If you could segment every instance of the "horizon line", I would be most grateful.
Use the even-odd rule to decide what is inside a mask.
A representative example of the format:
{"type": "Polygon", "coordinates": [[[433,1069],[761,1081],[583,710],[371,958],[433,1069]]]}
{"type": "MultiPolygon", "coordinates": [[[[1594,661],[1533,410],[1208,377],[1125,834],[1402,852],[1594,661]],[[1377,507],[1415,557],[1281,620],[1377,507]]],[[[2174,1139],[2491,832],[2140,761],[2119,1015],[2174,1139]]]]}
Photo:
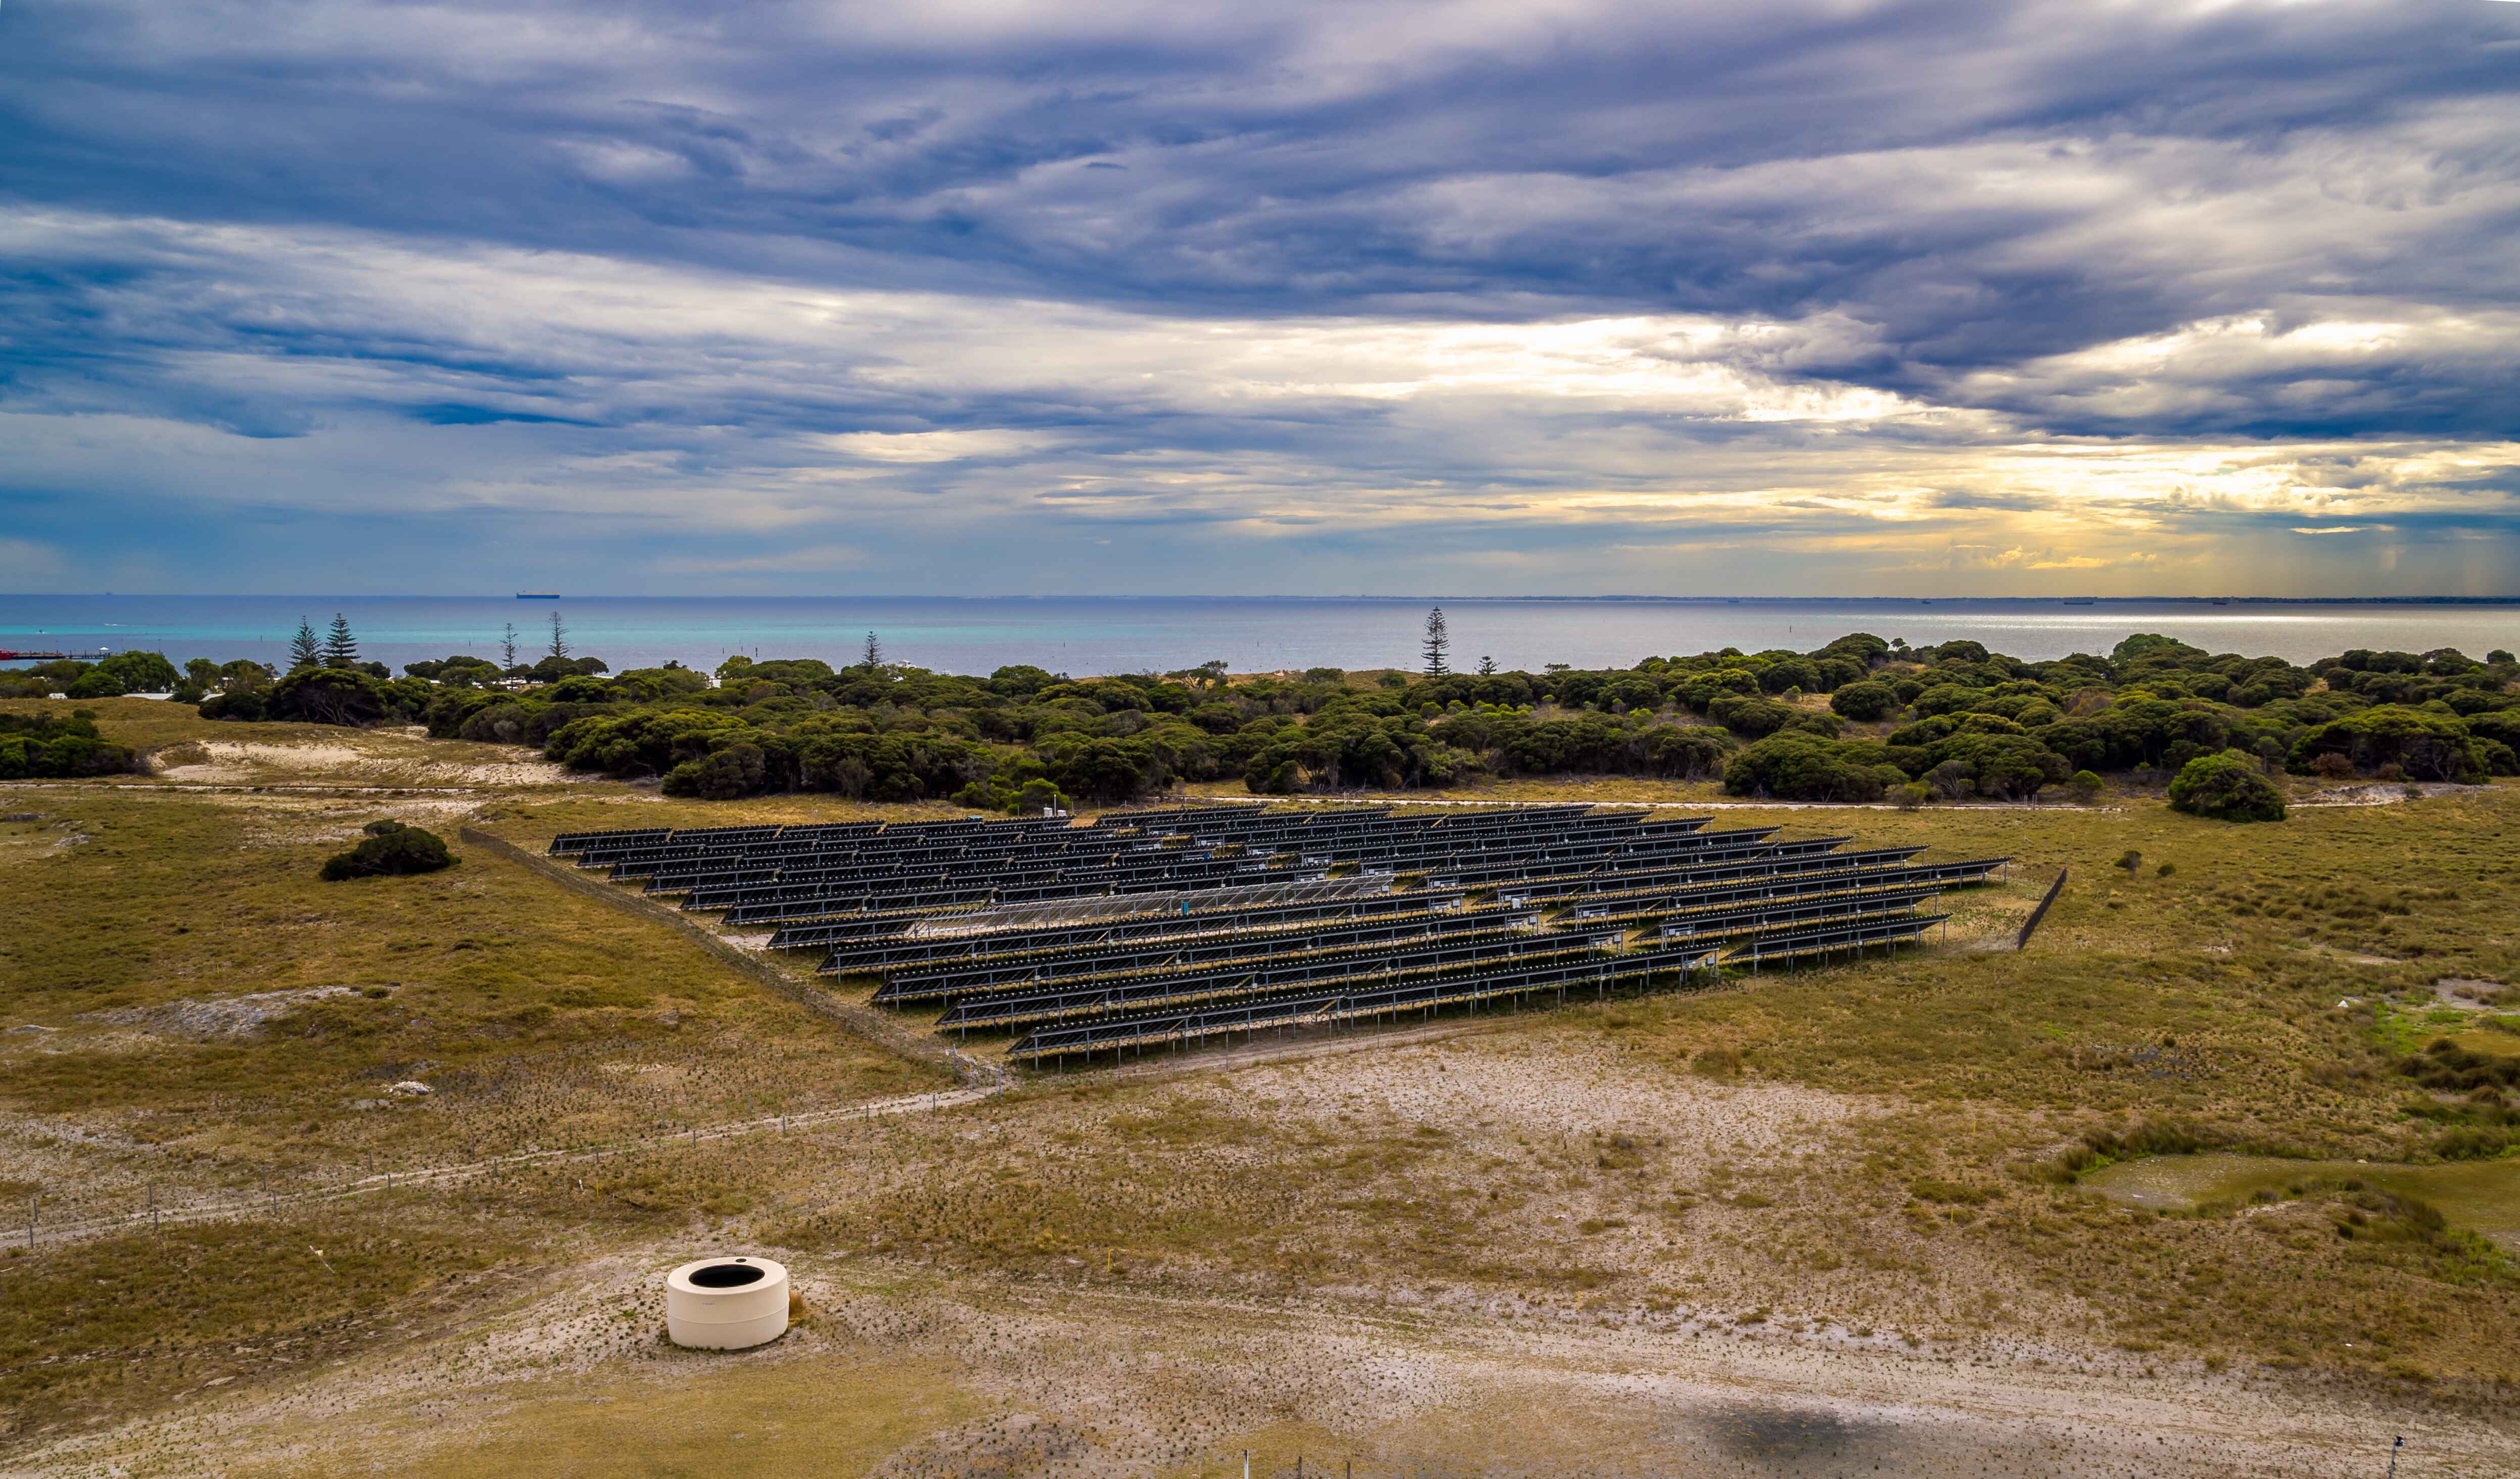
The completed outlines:
{"type": "Polygon", "coordinates": [[[684,595],[626,594],[617,592],[559,593],[510,593],[133,592],[0,592],[0,600],[294,600],[317,601],[766,601],[826,602],[868,601],[998,602],[1362,602],[1485,604],[1609,602],[1716,605],[1837,604],[1955,605],[1972,603],[2052,605],[2108,603],[2292,605],[2520,605],[2520,595],[2278,596],[2200,593],[2192,595],[1897,596],[1793,595],[1659,595],[1639,593],[1469,595],[1351,593],[1327,595],[1274,594],[1234,595],[1133,593],[944,595],[866,592],[843,595],[727,593],[684,595]]]}

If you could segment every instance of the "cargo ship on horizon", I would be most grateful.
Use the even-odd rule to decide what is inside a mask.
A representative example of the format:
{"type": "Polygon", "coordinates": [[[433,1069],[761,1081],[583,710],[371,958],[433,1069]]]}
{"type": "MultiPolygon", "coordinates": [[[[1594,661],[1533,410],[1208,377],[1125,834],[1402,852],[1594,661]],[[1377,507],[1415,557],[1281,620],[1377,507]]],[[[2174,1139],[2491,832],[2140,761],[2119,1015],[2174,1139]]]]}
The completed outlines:
{"type": "Polygon", "coordinates": [[[521,591],[515,593],[516,599],[522,600],[561,600],[561,594],[557,592],[530,592],[521,591]]]}

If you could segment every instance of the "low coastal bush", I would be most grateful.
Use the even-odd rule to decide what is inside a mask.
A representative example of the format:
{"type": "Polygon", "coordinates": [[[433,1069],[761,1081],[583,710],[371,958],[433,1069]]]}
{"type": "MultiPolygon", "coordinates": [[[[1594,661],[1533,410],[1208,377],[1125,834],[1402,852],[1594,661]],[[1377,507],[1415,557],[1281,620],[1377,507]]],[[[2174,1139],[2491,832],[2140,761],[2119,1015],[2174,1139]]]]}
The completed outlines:
{"type": "MultiPolygon", "coordinates": [[[[2113,776],[2151,785],[2227,750],[2307,774],[2468,782],[2520,770],[2520,664],[2455,652],[2351,651],[2311,664],[2208,651],[2162,635],[2135,634],[2108,650],[2033,663],[1962,640],[1915,649],[1858,632],[1812,650],[1715,651],[1646,658],[1625,669],[1427,674],[1314,669],[1231,679],[1220,661],[1175,671],[1077,679],[1022,664],[969,677],[888,663],[731,657],[711,675],[673,665],[612,674],[602,660],[558,651],[531,664],[462,654],[411,664],[399,680],[315,646],[310,631],[302,662],[287,674],[196,658],[175,690],[210,717],[358,725],[423,722],[433,738],[538,746],[559,763],[709,798],[819,790],[874,801],[953,798],[983,807],[1038,779],[1085,804],[1120,803],[1180,786],[1238,779],[1254,794],[1451,787],[1494,777],[1627,776],[1683,781],[1721,776],[1735,793],[1817,800],[1906,798],[2034,800],[2057,785],[2086,800],[2113,776]],[[1885,741],[1842,740],[1847,723],[1892,725],[1885,741]]],[[[38,664],[11,682],[58,693],[119,660],[38,664]]],[[[128,662],[93,687],[165,679],[128,662]]]]}
{"type": "Polygon", "coordinates": [[[1845,718],[1861,722],[1871,722],[1888,718],[1902,706],[1896,690],[1888,684],[1868,680],[1847,685],[1836,690],[1830,696],[1830,710],[1845,718]]]}
{"type": "Polygon", "coordinates": [[[0,780],[72,778],[135,772],[142,766],[132,749],[101,740],[92,711],[80,709],[67,716],[0,714],[0,780]]]}
{"type": "Polygon", "coordinates": [[[2327,756],[2338,756],[2358,775],[2480,784],[2498,768],[2507,772],[2507,746],[2494,745],[2504,753],[2498,756],[2470,731],[2469,723],[2452,712],[2435,712],[2395,704],[2385,704],[2325,722],[2304,734],[2291,747],[2287,767],[2299,774],[2317,773],[2327,756]]]}
{"type": "Polygon", "coordinates": [[[2265,775],[2258,760],[2234,749],[2189,761],[2172,782],[2169,790],[2170,805],[2176,810],[2231,823],[2284,821],[2286,810],[2282,793],[2265,775]]]}
{"type": "Polygon", "coordinates": [[[1878,800],[1889,786],[1906,784],[1907,774],[1889,762],[1883,746],[1871,742],[1832,740],[1798,731],[1778,733],[1741,750],[1726,765],[1724,780],[1727,792],[1787,799],[1863,802],[1878,800]]]}
{"type": "Polygon", "coordinates": [[[368,825],[366,837],[351,851],[335,855],[324,864],[320,875],[329,882],[366,876],[418,874],[445,869],[456,861],[441,838],[425,829],[389,821],[382,821],[368,825]]]}

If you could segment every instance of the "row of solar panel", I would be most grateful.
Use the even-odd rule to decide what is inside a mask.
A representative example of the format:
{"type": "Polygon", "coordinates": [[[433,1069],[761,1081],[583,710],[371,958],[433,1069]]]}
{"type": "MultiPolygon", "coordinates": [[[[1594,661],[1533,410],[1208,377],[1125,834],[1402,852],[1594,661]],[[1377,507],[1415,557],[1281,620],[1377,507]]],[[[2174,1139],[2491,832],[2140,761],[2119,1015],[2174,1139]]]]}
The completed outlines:
{"type": "MultiPolygon", "coordinates": [[[[752,850],[816,849],[849,838],[880,837],[889,846],[913,838],[933,844],[1043,833],[1132,832],[1148,837],[1214,833],[1255,840],[1277,833],[1324,840],[1355,826],[1377,827],[1397,831],[1442,830],[1449,836],[1465,837],[1492,829],[1523,828],[1585,816],[1591,809],[1578,803],[1439,817],[1394,817],[1382,809],[1277,813],[1255,805],[1106,814],[1083,829],[1058,818],[1000,820],[975,819],[916,823],[839,823],[670,830],[652,829],[560,834],[550,846],[553,854],[576,853],[586,860],[617,861],[619,855],[687,851],[696,856],[752,850]]],[[[1641,824],[1646,820],[1638,812],[1591,814],[1594,824],[1641,824]]]]}
{"type": "MultiPolygon", "coordinates": [[[[1465,1005],[1554,991],[1562,1001],[1568,989],[1645,986],[1658,976],[1684,974],[1715,963],[1719,954],[1710,947],[1684,947],[1607,955],[1577,962],[1531,961],[1505,970],[1307,989],[1179,1009],[1054,1021],[1034,1027],[1008,1050],[1008,1056],[1032,1062],[1104,1051],[1176,1047],[1221,1035],[1293,1025],[1328,1025],[1465,1005]]],[[[1948,916],[1912,915],[1857,924],[1816,929],[1768,941],[1761,962],[1863,949],[1915,939],[1948,916]]]]}
{"type": "Polygon", "coordinates": [[[614,878],[791,865],[799,860],[926,856],[967,858],[999,853],[1162,850],[1210,845],[1239,845],[1254,853],[1328,854],[1342,859],[1417,849],[1488,850],[1519,842],[1575,841],[1615,836],[1646,837],[1692,830],[1706,823],[1702,817],[1646,821],[1634,813],[1531,826],[1512,816],[1446,826],[1403,818],[1361,828],[1286,829],[1282,837],[1156,835],[1060,827],[1004,835],[896,837],[888,832],[802,838],[785,834],[736,846],[686,846],[667,841],[582,850],[581,867],[611,866],[614,878]]]}
{"type": "MultiPolygon", "coordinates": [[[[1437,919],[1418,918],[1371,927],[1310,932],[1270,940],[1217,941],[1059,958],[965,963],[891,972],[874,1000],[888,1005],[933,1002],[948,1005],[947,1024],[994,1019],[993,1005],[1012,1000],[1096,1001],[1107,994],[1117,1001],[1256,989],[1274,982],[1430,968],[1466,960],[1507,957],[1537,951],[1618,948],[1625,943],[1625,927],[1579,920],[1540,929],[1535,915],[1477,910],[1437,919]]],[[[1935,890],[1844,895],[1819,901],[1693,915],[1678,929],[1667,923],[1652,944],[1747,942],[1761,936],[1790,934],[1817,923],[1847,924],[1909,914],[1935,890]]]]}
{"type": "MultiPolygon", "coordinates": [[[[743,890],[742,900],[722,895],[695,895],[684,907],[691,909],[729,909],[730,923],[788,922],[867,912],[983,900],[1007,901],[1159,890],[1254,877],[1246,865],[1228,859],[1176,866],[1029,879],[1001,887],[948,873],[850,888],[822,884],[743,890]]],[[[1630,891],[1787,872],[1904,860],[1922,848],[1881,849],[1850,854],[1826,853],[1846,839],[1835,838],[1720,850],[1706,857],[1685,856],[1652,861],[1610,859],[1594,866],[1520,871],[1499,892],[1517,901],[1565,899],[1610,891],[1630,891]]],[[[1468,886],[1471,881],[1429,870],[1429,884],[1468,886]]]]}
{"type": "MultiPolygon", "coordinates": [[[[949,877],[958,884],[1005,882],[1029,887],[1062,876],[1081,894],[1099,891],[1103,882],[1154,876],[1205,877],[1268,872],[1271,865],[1247,859],[1215,857],[1205,853],[1177,853],[1156,857],[1125,857],[1115,861],[1080,859],[1062,875],[1031,857],[958,861],[943,870],[931,864],[816,869],[771,878],[692,884],[685,908],[700,910],[774,903],[802,904],[854,897],[898,886],[934,886],[949,877]]],[[[1766,845],[1746,845],[1772,834],[1773,829],[1728,833],[1666,834],[1631,843],[1587,843],[1558,846],[1532,846],[1492,854],[1477,868],[1441,870],[1443,877],[1488,879],[1568,874],[1615,864],[1633,868],[1648,861],[1720,856],[1737,859],[1759,855],[1766,845]],[[1715,846],[1724,840],[1741,843],[1725,852],[1715,846]]],[[[1813,851],[1815,844],[1792,844],[1813,851]]]]}
{"type": "Polygon", "coordinates": [[[1484,941],[1462,941],[1386,954],[1370,969],[1351,968],[1334,963],[1293,964],[1238,973],[1220,972],[1161,976],[1137,981],[1028,992],[1000,993],[956,1001],[937,1021],[940,1027],[1021,1031],[1050,1025],[1192,1007],[1202,1003],[1258,1000],[1295,990],[1318,991],[1328,981],[1353,989],[1403,977],[1485,972],[1508,965],[1572,964],[1608,957],[1607,949],[1580,937],[1542,934],[1484,941]]]}
{"type": "Polygon", "coordinates": [[[1680,975],[1704,964],[1712,953],[1703,950],[1610,956],[1570,964],[1540,964],[1462,976],[1296,992],[1259,1000],[1046,1027],[1029,1032],[1008,1050],[1009,1056],[1035,1061],[1112,1050],[1175,1047],[1232,1033],[1297,1025],[1329,1025],[1381,1018],[1542,993],[1555,993],[1562,1002],[1567,991],[1643,985],[1656,976],[1680,975]]]}
{"type": "Polygon", "coordinates": [[[1240,927],[1255,928],[1324,919],[1366,918],[1456,906],[1462,896],[1460,890],[1422,890],[1405,894],[1353,895],[1303,902],[1199,905],[1195,893],[1152,903],[1143,915],[1070,923],[1050,923],[1021,928],[992,929],[976,917],[968,921],[984,932],[922,936],[889,933],[872,937],[853,932],[856,921],[787,925],[772,934],[770,948],[835,947],[824,965],[827,971],[851,971],[902,962],[956,958],[983,949],[992,954],[1240,927]]]}

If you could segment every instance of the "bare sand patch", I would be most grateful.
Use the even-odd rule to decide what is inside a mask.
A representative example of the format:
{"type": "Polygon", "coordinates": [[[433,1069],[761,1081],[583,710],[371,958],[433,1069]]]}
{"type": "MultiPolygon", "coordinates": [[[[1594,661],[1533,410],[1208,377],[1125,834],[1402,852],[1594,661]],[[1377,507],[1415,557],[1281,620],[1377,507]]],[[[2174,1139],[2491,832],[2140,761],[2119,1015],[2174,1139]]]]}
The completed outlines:
{"type": "Polygon", "coordinates": [[[343,984],[285,991],[264,992],[215,998],[198,998],[140,1008],[115,1008],[82,1014],[85,1019],[113,1025],[135,1027],[151,1034],[195,1040],[241,1039],[258,1035],[270,1021],[311,1002],[358,996],[358,989],[343,984]]]}
{"type": "Polygon", "coordinates": [[[168,752],[159,774],[163,780],[180,784],[283,784],[289,779],[358,784],[503,787],[579,783],[590,779],[569,772],[527,749],[474,745],[486,758],[456,761],[442,757],[445,746],[380,731],[357,743],[278,743],[225,740],[194,741],[168,752]]]}

